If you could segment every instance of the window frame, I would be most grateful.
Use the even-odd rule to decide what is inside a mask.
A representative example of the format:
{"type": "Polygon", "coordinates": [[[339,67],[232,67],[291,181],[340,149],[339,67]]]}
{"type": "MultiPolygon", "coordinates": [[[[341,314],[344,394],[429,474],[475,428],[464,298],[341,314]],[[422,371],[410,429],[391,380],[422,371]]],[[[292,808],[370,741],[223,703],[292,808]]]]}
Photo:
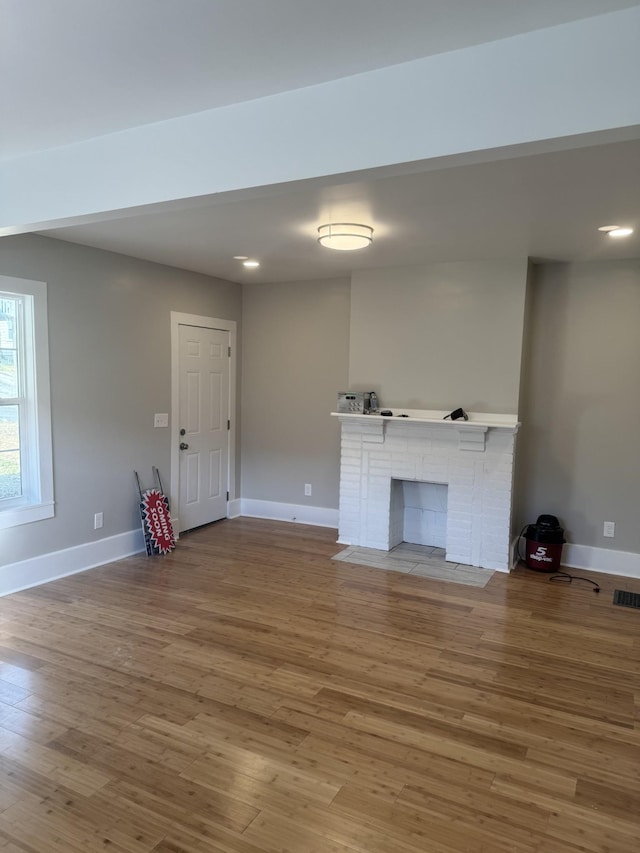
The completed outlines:
{"type": "Polygon", "coordinates": [[[19,322],[18,359],[22,358],[21,385],[18,389],[18,398],[2,398],[7,405],[19,405],[21,466],[23,473],[23,495],[18,498],[0,499],[0,530],[53,517],[54,513],[53,468],[51,430],[51,410],[47,308],[47,284],[42,282],[0,275],[0,293],[22,301],[22,315],[19,322]]]}

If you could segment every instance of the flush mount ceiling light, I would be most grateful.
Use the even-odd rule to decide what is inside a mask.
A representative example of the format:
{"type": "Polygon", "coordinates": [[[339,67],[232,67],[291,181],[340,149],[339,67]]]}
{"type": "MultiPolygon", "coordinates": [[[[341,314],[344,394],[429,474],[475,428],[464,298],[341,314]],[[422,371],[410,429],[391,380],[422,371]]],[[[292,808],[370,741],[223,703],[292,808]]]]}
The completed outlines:
{"type": "Polygon", "coordinates": [[[247,268],[256,268],[260,266],[259,262],[255,260],[247,260],[243,261],[243,266],[247,268]]]}
{"type": "Polygon", "coordinates": [[[337,250],[346,251],[361,249],[371,245],[373,236],[373,228],[367,225],[352,223],[332,223],[318,227],[318,242],[325,247],[337,250]]]}
{"type": "Polygon", "coordinates": [[[615,238],[623,237],[628,236],[633,233],[633,229],[629,227],[624,227],[617,225],[609,225],[605,226],[602,226],[598,228],[599,231],[607,233],[608,236],[615,238]]]}

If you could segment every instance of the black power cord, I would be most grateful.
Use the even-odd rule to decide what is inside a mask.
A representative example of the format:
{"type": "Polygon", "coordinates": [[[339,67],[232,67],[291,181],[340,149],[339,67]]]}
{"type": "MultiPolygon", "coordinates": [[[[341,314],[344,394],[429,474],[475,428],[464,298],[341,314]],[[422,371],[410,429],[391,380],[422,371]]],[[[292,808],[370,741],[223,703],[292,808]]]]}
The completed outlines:
{"type": "Polygon", "coordinates": [[[567,572],[561,571],[549,578],[550,582],[559,582],[572,583],[573,580],[581,580],[593,585],[594,589],[592,590],[596,593],[600,593],[600,587],[598,583],[588,578],[573,575],[567,572]]]}

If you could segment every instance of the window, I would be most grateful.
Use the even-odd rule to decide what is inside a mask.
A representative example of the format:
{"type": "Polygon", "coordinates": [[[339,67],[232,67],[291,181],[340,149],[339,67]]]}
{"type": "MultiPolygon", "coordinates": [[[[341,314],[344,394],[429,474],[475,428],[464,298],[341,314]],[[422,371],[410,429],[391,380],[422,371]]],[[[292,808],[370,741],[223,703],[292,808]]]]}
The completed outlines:
{"type": "Polygon", "coordinates": [[[47,518],[53,517],[53,493],[46,290],[45,283],[0,276],[0,529],[47,518]]]}

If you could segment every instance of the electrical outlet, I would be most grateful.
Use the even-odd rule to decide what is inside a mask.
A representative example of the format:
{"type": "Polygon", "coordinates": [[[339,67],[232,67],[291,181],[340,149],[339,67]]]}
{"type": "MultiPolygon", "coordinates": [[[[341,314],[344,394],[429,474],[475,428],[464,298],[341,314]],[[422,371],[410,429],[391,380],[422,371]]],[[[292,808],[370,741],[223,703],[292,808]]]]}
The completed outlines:
{"type": "Polygon", "coordinates": [[[156,413],[154,416],[154,428],[168,427],[168,422],[169,424],[168,417],[169,419],[168,413],[156,413]]]}
{"type": "Polygon", "coordinates": [[[95,530],[103,528],[103,512],[99,512],[94,514],[94,528],[95,530]]]}
{"type": "Polygon", "coordinates": [[[305,484],[304,487],[304,492],[305,496],[311,496],[312,494],[312,485],[310,484],[305,484]]]}
{"type": "Polygon", "coordinates": [[[615,537],[615,522],[606,522],[605,520],[603,527],[603,533],[604,537],[608,537],[612,538],[615,537]]]}

